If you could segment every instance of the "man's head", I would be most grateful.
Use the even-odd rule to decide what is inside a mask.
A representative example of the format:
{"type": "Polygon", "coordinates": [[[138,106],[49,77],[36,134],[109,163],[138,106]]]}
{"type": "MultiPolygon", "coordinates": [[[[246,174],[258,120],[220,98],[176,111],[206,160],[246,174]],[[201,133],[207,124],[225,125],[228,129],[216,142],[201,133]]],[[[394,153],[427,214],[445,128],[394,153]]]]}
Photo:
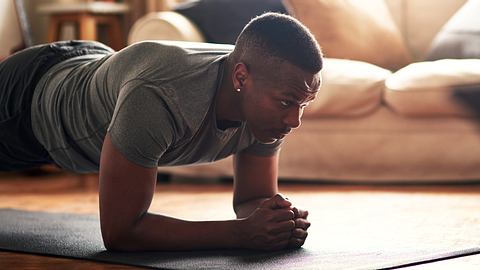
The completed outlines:
{"type": "Polygon", "coordinates": [[[294,128],[299,126],[304,107],[315,98],[321,83],[322,55],[320,47],[309,30],[298,21],[290,16],[273,13],[267,13],[251,20],[238,37],[234,50],[230,56],[230,61],[233,65],[232,76],[234,89],[240,89],[242,118],[246,121],[256,138],[265,143],[270,143],[282,138],[294,128]]]}

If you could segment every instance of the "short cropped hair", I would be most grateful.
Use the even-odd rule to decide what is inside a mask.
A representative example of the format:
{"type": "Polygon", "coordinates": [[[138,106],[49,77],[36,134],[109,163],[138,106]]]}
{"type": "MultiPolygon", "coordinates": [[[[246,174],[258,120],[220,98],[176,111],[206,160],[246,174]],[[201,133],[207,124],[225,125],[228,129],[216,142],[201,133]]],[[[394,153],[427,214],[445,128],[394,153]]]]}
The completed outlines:
{"type": "Polygon", "coordinates": [[[269,12],[252,19],[244,28],[237,38],[234,51],[231,53],[235,61],[246,61],[254,62],[267,57],[278,58],[289,62],[305,71],[315,74],[321,70],[323,65],[322,54],[320,47],[314,37],[308,29],[296,19],[290,16],[278,13],[269,12]]]}

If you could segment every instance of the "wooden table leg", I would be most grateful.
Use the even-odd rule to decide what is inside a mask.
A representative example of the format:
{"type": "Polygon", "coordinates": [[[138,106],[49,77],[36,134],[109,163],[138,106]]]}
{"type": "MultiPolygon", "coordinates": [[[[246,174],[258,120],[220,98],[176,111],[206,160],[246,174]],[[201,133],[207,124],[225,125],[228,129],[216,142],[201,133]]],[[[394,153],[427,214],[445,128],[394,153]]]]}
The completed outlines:
{"type": "Polygon", "coordinates": [[[48,36],[48,41],[51,42],[58,41],[60,37],[59,36],[60,20],[55,16],[51,16],[50,19],[49,23],[48,36]]]}
{"type": "Polygon", "coordinates": [[[124,37],[122,29],[122,26],[120,22],[120,18],[116,15],[113,15],[109,17],[108,34],[109,42],[111,42],[112,48],[117,51],[122,49],[124,46],[124,37]]]}
{"type": "Polygon", "coordinates": [[[97,40],[97,27],[95,18],[88,14],[81,14],[80,17],[80,39],[83,40],[97,40]]]}

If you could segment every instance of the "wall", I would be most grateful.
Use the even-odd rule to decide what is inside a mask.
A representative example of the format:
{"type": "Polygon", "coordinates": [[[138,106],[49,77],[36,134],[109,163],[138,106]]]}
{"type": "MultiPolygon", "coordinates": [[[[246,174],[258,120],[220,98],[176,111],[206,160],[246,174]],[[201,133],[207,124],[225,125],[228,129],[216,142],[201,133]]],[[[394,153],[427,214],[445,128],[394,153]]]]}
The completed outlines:
{"type": "Polygon", "coordinates": [[[20,28],[17,19],[15,7],[13,0],[0,0],[0,59],[10,54],[11,49],[16,46],[22,43],[22,40],[20,28]]]}

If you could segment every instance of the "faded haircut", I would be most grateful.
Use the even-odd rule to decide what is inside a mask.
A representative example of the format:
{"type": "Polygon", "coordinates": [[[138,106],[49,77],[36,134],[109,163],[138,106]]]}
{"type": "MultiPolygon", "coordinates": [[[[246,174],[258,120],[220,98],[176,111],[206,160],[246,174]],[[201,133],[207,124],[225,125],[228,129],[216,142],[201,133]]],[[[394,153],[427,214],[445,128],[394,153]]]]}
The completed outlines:
{"type": "Polygon", "coordinates": [[[305,71],[315,74],[321,70],[323,65],[322,54],[320,47],[314,37],[308,29],[296,19],[290,16],[278,13],[269,12],[254,18],[247,24],[237,38],[234,51],[232,53],[233,60],[237,62],[244,62],[248,65],[266,64],[268,63],[257,63],[262,60],[269,62],[287,61],[305,71]]]}

